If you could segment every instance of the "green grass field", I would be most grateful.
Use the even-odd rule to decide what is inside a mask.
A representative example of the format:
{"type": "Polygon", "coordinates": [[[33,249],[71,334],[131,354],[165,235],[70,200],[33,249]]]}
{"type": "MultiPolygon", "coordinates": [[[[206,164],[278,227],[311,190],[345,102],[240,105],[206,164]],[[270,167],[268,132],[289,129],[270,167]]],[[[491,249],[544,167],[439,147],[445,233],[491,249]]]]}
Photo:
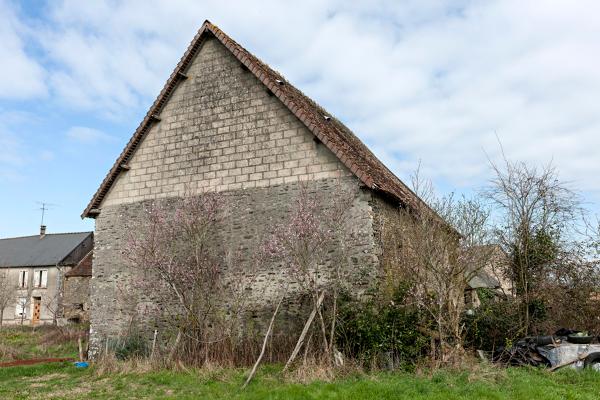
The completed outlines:
{"type": "MultiPolygon", "coordinates": [[[[496,399],[600,399],[600,373],[589,371],[580,372],[568,369],[552,373],[542,369],[524,368],[503,369],[486,366],[474,369],[470,372],[439,371],[432,374],[390,373],[354,373],[330,382],[314,380],[307,384],[296,383],[292,376],[283,377],[279,366],[263,366],[247,389],[241,389],[248,369],[211,369],[149,372],[147,364],[115,363],[111,366],[92,366],[86,369],[77,369],[69,362],[0,368],[0,399],[349,399],[496,399]]],[[[13,355],[3,360],[18,358],[60,357],[73,357],[77,354],[75,342],[55,342],[51,329],[10,328],[0,330],[0,344],[13,355]]]]}
{"type": "Polygon", "coordinates": [[[42,326],[35,328],[27,326],[5,327],[0,328],[0,362],[11,361],[17,359],[46,358],[61,357],[77,357],[78,353],[78,347],[77,342],[74,338],[75,333],[82,330],[75,328],[66,328],[61,331],[54,327],[50,326],[42,326]]]}
{"type": "Polygon", "coordinates": [[[204,371],[172,372],[121,373],[99,374],[92,368],[84,370],[77,369],[69,363],[20,367],[0,368],[0,398],[7,399],[211,399],[443,399],[600,399],[600,374],[591,371],[579,372],[568,370],[552,373],[542,370],[521,368],[507,370],[505,374],[492,380],[479,376],[474,378],[467,373],[438,372],[429,377],[405,373],[384,373],[348,377],[331,382],[313,382],[305,385],[284,381],[274,367],[266,368],[246,390],[241,389],[245,373],[240,370],[218,370],[208,373],[204,371]]]}

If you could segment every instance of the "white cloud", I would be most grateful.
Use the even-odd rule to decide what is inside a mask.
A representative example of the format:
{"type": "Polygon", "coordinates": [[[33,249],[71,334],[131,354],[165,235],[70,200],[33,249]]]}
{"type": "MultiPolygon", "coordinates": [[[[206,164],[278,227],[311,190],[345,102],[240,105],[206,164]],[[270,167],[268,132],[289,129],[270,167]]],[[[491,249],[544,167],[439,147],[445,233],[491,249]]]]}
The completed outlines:
{"type": "Polygon", "coordinates": [[[91,144],[102,142],[113,141],[114,139],[113,137],[99,130],[87,127],[79,126],[74,126],[69,129],[66,133],[67,138],[73,141],[82,143],[91,144]]]}
{"type": "Polygon", "coordinates": [[[24,37],[26,29],[16,17],[10,6],[4,1],[0,0],[0,8],[2,11],[0,18],[0,99],[26,99],[38,97],[46,95],[45,72],[39,63],[31,56],[26,53],[24,37]]]}
{"type": "Polygon", "coordinates": [[[455,1],[446,3],[432,0],[346,2],[337,0],[283,3],[273,0],[256,3],[188,0],[128,2],[84,2],[72,0],[49,3],[48,19],[39,33],[39,44],[52,64],[50,85],[58,100],[73,107],[99,111],[101,115],[128,116],[153,100],[205,17],[212,20],[238,41],[287,76],[295,84],[341,118],[403,178],[419,161],[433,178],[465,189],[481,184],[489,172],[485,152],[493,158],[498,156],[497,134],[509,156],[541,163],[553,158],[566,179],[573,180],[580,188],[600,194],[600,164],[596,149],[600,148],[600,26],[597,22],[600,3],[590,0],[574,2],[565,0],[539,1],[496,0],[483,2],[455,1]]]}
{"type": "Polygon", "coordinates": [[[0,129],[0,147],[2,150],[0,153],[0,168],[4,169],[5,168],[20,166],[24,163],[24,159],[21,153],[22,145],[14,134],[0,129]]]}
{"type": "Polygon", "coordinates": [[[7,181],[15,181],[22,178],[21,168],[28,163],[26,147],[22,140],[15,132],[15,126],[22,123],[27,117],[27,113],[5,111],[0,109],[0,183],[7,181]]]}

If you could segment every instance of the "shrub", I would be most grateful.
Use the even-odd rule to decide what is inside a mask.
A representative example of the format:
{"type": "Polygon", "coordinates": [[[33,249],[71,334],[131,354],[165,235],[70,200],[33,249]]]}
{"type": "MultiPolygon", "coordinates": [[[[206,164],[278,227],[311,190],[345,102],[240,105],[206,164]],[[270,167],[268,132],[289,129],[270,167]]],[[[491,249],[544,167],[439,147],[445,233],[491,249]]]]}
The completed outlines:
{"type": "Polygon", "coordinates": [[[133,332],[125,336],[114,338],[108,338],[107,350],[113,353],[118,360],[125,360],[133,358],[145,357],[149,355],[148,339],[141,334],[136,332],[133,332]]]}
{"type": "Polygon", "coordinates": [[[520,337],[522,329],[520,322],[520,316],[519,301],[515,299],[497,299],[488,289],[478,289],[478,293],[481,303],[480,307],[476,308],[473,315],[464,315],[465,337],[465,347],[490,351],[498,349],[499,347],[508,345],[516,339],[520,337]]]}
{"type": "Polygon", "coordinates": [[[359,301],[344,295],[340,301],[339,320],[337,335],[337,342],[341,350],[348,356],[353,358],[361,364],[368,367],[410,368],[427,353],[429,345],[429,339],[426,333],[428,324],[422,313],[410,306],[405,305],[406,290],[398,289],[390,301],[383,302],[374,297],[368,301],[359,301]]]}

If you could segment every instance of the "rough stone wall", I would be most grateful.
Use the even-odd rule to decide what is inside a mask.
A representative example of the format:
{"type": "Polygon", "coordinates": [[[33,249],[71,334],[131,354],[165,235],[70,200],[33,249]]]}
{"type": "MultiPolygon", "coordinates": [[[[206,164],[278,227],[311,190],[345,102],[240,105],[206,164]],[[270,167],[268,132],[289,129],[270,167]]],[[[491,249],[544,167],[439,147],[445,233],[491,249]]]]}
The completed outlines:
{"type": "MultiPolygon", "coordinates": [[[[91,294],[92,302],[92,345],[102,342],[104,338],[123,333],[137,310],[130,302],[132,291],[124,289],[133,274],[140,273],[127,266],[121,254],[127,240],[128,230],[125,226],[136,222],[147,203],[139,202],[105,207],[96,222],[96,235],[94,255],[93,281],[91,294]]],[[[297,183],[223,193],[229,215],[217,229],[219,233],[214,239],[215,246],[223,246],[242,250],[241,262],[247,261],[268,238],[276,225],[287,218],[288,213],[299,193],[301,186],[297,183]]],[[[347,215],[346,237],[347,263],[345,280],[353,291],[359,292],[370,288],[376,279],[379,262],[376,253],[372,225],[371,194],[366,190],[359,190],[347,215]]],[[[302,322],[300,298],[295,295],[301,287],[287,267],[275,262],[267,262],[260,266],[250,290],[246,291],[250,322],[259,327],[281,295],[282,288],[289,284],[289,296],[280,317],[279,327],[302,322]]],[[[336,178],[310,182],[309,188],[319,193],[325,207],[339,195],[339,182],[336,178]]],[[[343,186],[356,189],[358,184],[355,178],[348,177],[341,181],[343,186]]],[[[327,265],[341,256],[340,249],[333,248],[326,261],[327,265]]]]}
{"type": "MultiPolygon", "coordinates": [[[[288,212],[300,190],[300,182],[305,182],[321,196],[325,208],[339,193],[338,184],[359,192],[349,213],[345,229],[348,235],[347,249],[352,270],[346,278],[354,290],[360,291],[372,285],[378,264],[372,228],[371,192],[360,188],[359,182],[327,148],[313,140],[313,134],[278,100],[269,94],[255,77],[241,68],[239,63],[217,40],[207,40],[187,72],[189,78],[178,87],[160,114],[161,121],[152,128],[130,161],[130,169],[119,177],[103,201],[96,223],[93,274],[91,286],[91,347],[98,346],[105,338],[123,333],[128,327],[135,310],[131,303],[128,290],[123,290],[134,271],[126,265],[121,253],[131,226],[135,223],[147,203],[159,199],[216,191],[226,196],[230,215],[220,227],[216,245],[245,250],[247,259],[268,236],[276,224],[287,218],[288,212]]],[[[284,267],[275,263],[262,265],[256,283],[248,293],[249,302],[254,305],[249,317],[261,324],[261,309],[272,309],[278,298],[282,287],[290,283],[292,292],[298,287],[284,267]]],[[[302,323],[297,314],[301,305],[290,300],[281,316],[282,320],[302,323]]],[[[331,260],[339,256],[339,249],[331,249],[331,260]]]]}
{"type": "Polygon", "coordinates": [[[64,316],[68,321],[79,322],[89,322],[90,304],[90,281],[91,277],[84,277],[74,276],[72,277],[65,277],[63,287],[64,292],[63,296],[64,316]]]}
{"type": "Polygon", "coordinates": [[[401,218],[399,214],[400,206],[397,202],[373,193],[371,200],[371,205],[373,212],[373,228],[374,240],[376,249],[375,252],[378,256],[380,261],[379,269],[380,277],[380,282],[384,285],[388,282],[394,281],[397,277],[397,268],[394,268],[396,261],[401,255],[400,249],[401,239],[399,235],[401,218]]]}

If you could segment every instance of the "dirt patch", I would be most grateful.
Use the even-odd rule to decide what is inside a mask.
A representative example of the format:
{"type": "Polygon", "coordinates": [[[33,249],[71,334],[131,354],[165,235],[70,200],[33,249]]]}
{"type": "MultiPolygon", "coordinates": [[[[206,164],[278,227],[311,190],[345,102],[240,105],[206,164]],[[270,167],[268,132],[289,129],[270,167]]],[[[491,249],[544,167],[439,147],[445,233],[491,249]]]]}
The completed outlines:
{"type": "Polygon", "coordinates": [[[42,359],[17,360],[12,361],[0,363],[0,368],[5,367],[21,366],[26,365],[31,365],[45,363],[57,362],[74,361],[74,358],[44,358],[42,359]]]}

